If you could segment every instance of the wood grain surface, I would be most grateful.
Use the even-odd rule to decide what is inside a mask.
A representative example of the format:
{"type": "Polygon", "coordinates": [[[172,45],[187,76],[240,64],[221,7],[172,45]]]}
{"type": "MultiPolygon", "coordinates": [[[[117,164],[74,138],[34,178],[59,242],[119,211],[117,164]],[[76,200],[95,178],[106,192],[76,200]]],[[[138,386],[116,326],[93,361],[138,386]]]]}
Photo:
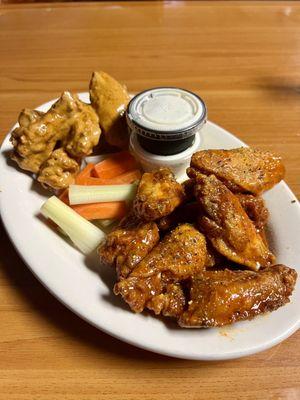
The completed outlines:
{"type": "MultiPolygon", "coordinates": [[[[181,2],[175,2],[134,2],[12,5],[0,7],[0,123],[2,140],[16,120],[19,112],[25,106],[31,108],[58,96],[63,90],[86,91],[91,72],[98,69],[105,70],[125,83],[132,92],[159,85],[179,86],[198,92],[207,102],[210,119],[237,135],[249,144],[276,151],[282,154],[287,168],[286,180],[296,195],[300,196],[300,2],[251,2],[181,2]]],[[[7,236],[1,227],[0,239],[0,400],[27,399],[83,400],[102,399],[122,400],[271,399],[287,399],[296,400],[300,398],[300,332],[271,350],[243,359],[224,362],[201,362],[178,360],[149,353],[120,342],[100,332],[75,316],[49,294],[27,269],[15,251],[7,236]]]]}

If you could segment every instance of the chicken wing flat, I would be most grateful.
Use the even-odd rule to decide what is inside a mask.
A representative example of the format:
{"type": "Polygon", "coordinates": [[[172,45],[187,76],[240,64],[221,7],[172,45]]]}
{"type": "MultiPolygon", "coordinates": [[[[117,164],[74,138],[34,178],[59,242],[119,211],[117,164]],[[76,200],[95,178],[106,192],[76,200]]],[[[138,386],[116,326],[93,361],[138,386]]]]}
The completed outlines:
{"type": "Polygon", "coordinates": [[[20,168],[39,174],[41,167],[50,159],[47,165],[47,172],[44,171],[40,180],[46,185],[55,189],[62,189],[69,186],[71,180],[71,173],[76,173],[75,162],[79,165],[80,158],[90,154],[99,141],[100,133],[99,121],[96,113],[91,106],[80,101],[78,97],[65,91],[60,98],[45,114],[38,111],[25,109],[21,113],[19,117],[19,126],[11,134],[11,141],[14,148],[11,158],[18,163],[20,168]],[[62,151],[52,154],[58,143],[62,151]],[[67,174],[60,172],[66,168],[67,174]],[[47,175],[51,176],[51,179],[47,180],[47,175]],[[55,177],[56,171],[59,174],[55,177]],[[56,186],[51,186],[53,182],[56,186]],[[60,186],[57,187],[58,182],[60,186]]]}
{"type": "Polygon", "coordinates": [[[251,219],[257,229],[260,230],[264,228],[267,223],[269,215],[268,209],[266,207],[263,199],[259,196],[255,196],[247,194],[236,193],[236,197],[239,199],[240,203],[250,219],[251,219]]]}
{"type": "Polygon", "coordinates": [[[92,106],[95,108],[100,120],[100,124],[103,129],[105,135],[106,141],[110,144],[124,149],[128,144],[128,140],[129,138],[124,114],[130,98],[126,88],[105,72],[100,71],[93,73],[90,84],[90,97],[92,106]]]}
{"type": "Polygon", "coordinates": [[[148,173],[144,173],[140,181],[136,196],[133,205],[133,210],[136,216],[141,219],[147,221],[153,221],[168,215],[185,200],[185,195],[182,186],[176,181],[172,172],[169,168],[162,168],[148,173]]]}
{"type": "Polygon", "coordinates": [[[164,313],[168,308],[168,315],[178,316],[183,310],[184,302],[184,296],[181,289],[178,285],[180,281],[197,274],[203,270],[206,260],[206,242],[204,236],[192,226],[188,224],[184,224],[179,226],[166,236],[133,270],[128,278],[116,283],[114,290],[115,294],[120,294],[129,305],[132,310],[136,312],[142,312],[145,307],[152,309],[156,313],[164,313]],[[173,297],[171,290],[176,284],[176,290],[173,297]],[[173,303],[172,313],[170,307],[173,303]]]}
{"type": "Polygon", "coordinates": [[[273,263],[275,259],[273,255],[269,250],[253,224],[242,207],[238,199],[226,186],[213,175],[207,176],[199,174],[195,185],[195,194],[205,216],[200,215],[199,222],[200,227],[217,251],[227,258],[235,262],[246,266],[254,270],[258,270],[262,266],[266,267],[273,263]]]}
{"type": "Polygon", "coordinates": [[[188,309],[182,314],[179,320],[179,325],[183,327],[217,327],[229,324],[241,320],[250,319],[257,315],[265,312],[272,311],[289,302],[289,298],[294,288],[297,276],[296,271],[283,265],[276,265],[257,272],[249,271],[234,271],[230,270],[218,271],[207,271],[200,277],[193,279],[191,283],[190,297],[188,309]]]}
{"type": "Polygon", "coordinates": [[[251,193],[257,195],[271,188],[283,178],[285,173],[285,169],[280,157],[275,155],[268,151],[250,148],[239,148],[230,150],[206,150],[197,152],[192,156],[191,163],[191,167],[206,175],[214,174],[220,180],[233,192],[251,193]]]}
{"type": "Polygon", "coordinates": [[[159,242],[159,232],[155,222],[146,222],[138,221],[131,215],[122,220],[119,226],[115,230],[108,234],[106,241],[98,250],[101,263],[107,265],[116,267],[118,279],[126,278],[134,268],[153,248],[159,242]]]}

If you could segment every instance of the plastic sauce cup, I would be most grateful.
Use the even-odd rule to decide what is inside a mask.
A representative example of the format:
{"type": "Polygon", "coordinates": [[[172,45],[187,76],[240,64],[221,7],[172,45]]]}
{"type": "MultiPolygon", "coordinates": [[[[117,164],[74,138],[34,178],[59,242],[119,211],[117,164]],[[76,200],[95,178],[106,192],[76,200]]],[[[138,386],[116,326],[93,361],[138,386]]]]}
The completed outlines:
{"type": "Polygon", "coordinates": [[[179,171],[185,170],[190,160],[191,155],[199,148],[201,140],[200,131],[207,119],[207,110],[204,102],[200,97],[193,93],[183,89],[172,87],[160,87],[146,90],[133,97],[128,106],[126,113],[126,117],[129,131],[131,135],[130,144],[131,150],[140,161],[145,170],[150,170],[162,166],[169,166],[177,175],[181,175],[179,171]]]}

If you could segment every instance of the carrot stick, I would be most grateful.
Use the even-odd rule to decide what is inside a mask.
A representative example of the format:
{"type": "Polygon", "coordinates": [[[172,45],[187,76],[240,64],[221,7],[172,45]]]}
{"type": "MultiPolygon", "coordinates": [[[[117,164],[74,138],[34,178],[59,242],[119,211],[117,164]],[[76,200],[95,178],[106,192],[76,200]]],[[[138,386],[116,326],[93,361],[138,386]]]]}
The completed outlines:
{"type": "Polygon", "coordinates": [[[115,177],[138,167],[137,163],[135,159],[127,150],[123,152],[117,153],[97,164],[95,166],[92,172],[94,176],[98,178],[109,179],[115,177]]]}
{"type": "Polygon", "coordinates": [[[89,163],[83,170],[79,172],[77,176],[75,178],[75,184],[83,184],[82,181],[87,178],[91,176],[91,173],[95,166],[95,164],[91,163],[89,163]]]}
{"type": "Polygon", "coordinates": [[[127,210],[125,202],[107,202],[105,203],[94,203],[81,205],[77,205],[71,206],[75,211],[83,217],[89,220],[100,219],[120,219],[125,216],[127,210]]]}
{"type": "Polygon", "coordinates": [[[87,177],[83,179],[82,180],[80,184],[89,186],[90,185],[108,185],[125,184],[129,184],[134,182],[140,179],[141,178],[141,174],[140,170],[135,170],[129,171],[122,174],[113,178],[107,179],[101,178],[87,177]]]}

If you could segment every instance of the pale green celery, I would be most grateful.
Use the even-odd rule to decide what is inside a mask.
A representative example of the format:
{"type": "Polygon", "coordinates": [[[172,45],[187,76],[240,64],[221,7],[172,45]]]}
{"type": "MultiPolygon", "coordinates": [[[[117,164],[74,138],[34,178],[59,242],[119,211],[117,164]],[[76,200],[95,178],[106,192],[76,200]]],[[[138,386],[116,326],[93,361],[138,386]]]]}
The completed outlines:
{"type": "Polygon", "coordinates": [[[131,184],[113,185],[99,185],[95,186],[75,185],[70,185],[69,190],[69,200],[71,205],[80,204],[84,204],[102,202],[127,201],[131,201],[134,197],[136,193],[137,187],[137,182],[131,184]]]}
{"type": "Polygon", "coordinates": [[[53,196],[45,202],[41,208],[41,213],[46,217],[52,220],[71,240],[80,251],[85,254],[90,254],[106,237],[105,233],[100,229],[82,217],[71,208],[64,203],[55,196],[53,196]]]}

